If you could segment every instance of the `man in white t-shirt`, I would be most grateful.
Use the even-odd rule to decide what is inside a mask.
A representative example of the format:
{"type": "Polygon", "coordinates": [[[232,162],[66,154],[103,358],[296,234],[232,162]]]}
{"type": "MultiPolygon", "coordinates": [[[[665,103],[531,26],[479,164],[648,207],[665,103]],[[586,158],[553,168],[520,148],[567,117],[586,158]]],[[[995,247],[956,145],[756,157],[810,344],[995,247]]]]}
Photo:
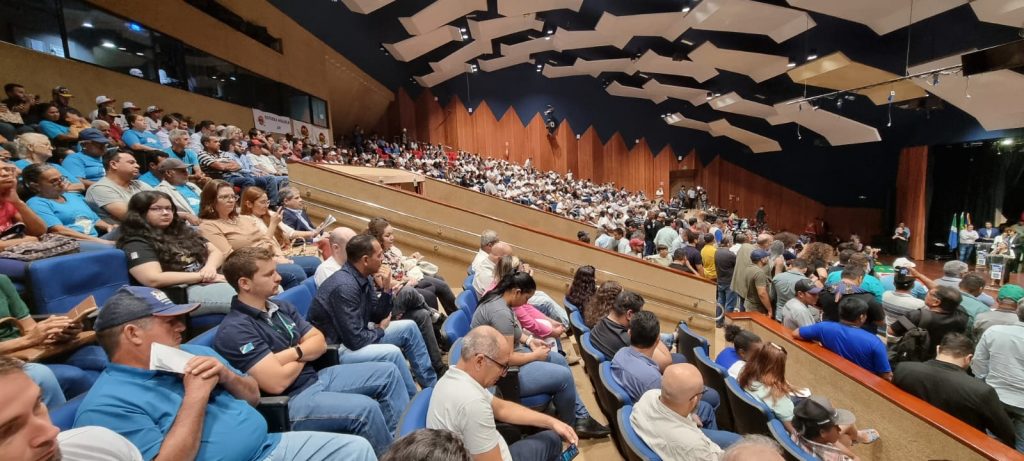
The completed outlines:
{"type": "Polygon", "coordinates": [[[142,461],[141,453],[132,443],[120,435],[106,428],[97,426],[85,426],[62,432],[50,421],[49,414],[40,397],[40,389],[23,370],[24,362],[7,356],[0,356],[0,397],[5,402],[0,407],[0,427],[4,427],[4,435],[0,439],[0,451],[5,459],[15,460],[42,459],[69,459],[90,461],[95,460],[109,460],[142,461]]]}
{"type": "Polygon", "coordinates": [[[472,330],[464,337],[459,362],[438,381],[431,396],[427,416],[427,428],[449,430],[461,437],[466,447],[476,460],[529,461],[554,461],[560,458],[563,440],[571,444],[577,443],[578,437],[570,426],[553,417],[496,397],[487,390],[506,374],[511,359],[512,345],[496,330],[489,326],[481,326],[472,330]],[[508,446],[496,427],[496,421],[517,425],[538,427],[547,429],[508,446]]]}
{"type": "Polygon", "coordinates": [[[489,256],[493,246],[500,241],[497,232],[492,230],[483,230],[480,235],[480,249],[475,256],[471,266],[472,270],[475,272],[478,268],[489,256]]]}

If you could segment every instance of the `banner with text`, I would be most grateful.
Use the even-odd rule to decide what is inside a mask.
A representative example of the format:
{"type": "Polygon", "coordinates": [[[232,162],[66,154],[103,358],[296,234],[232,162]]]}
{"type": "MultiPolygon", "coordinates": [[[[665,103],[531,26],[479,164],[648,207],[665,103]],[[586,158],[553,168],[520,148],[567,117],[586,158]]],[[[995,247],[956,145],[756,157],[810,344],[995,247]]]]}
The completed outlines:
{"type": "Polygon", "coordinates": [[[290,118],[263,111],[256,109],[252,109],[254,121],[254,125],[256,129],[266,132],[280,134],[286,134],[291,132],[292,126],[292,122],[290,118]]]}
{"type": "Polygon", "coordinates": [[[311,124],[295,120],[292,120],[293,135],[301,139],[308,139],[310,144],[317,145],[334,144],[331,138],[331,134],[328,129],[311,124]]]}

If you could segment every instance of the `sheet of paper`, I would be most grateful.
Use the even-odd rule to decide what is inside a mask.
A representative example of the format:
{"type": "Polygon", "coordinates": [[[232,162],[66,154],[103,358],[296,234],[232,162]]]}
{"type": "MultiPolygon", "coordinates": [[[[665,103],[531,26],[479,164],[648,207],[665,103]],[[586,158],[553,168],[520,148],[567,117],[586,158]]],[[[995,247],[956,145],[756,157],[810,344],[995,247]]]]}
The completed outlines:
{"type": "Polygon", "coordinates": [[[171,372],[180,374],[184,374],[185,365],[194,355],[174,347],[167,346],[157,343],[153,343],[151,347],[151,351],[150,370],[171,372]]]}
{"type": "Polygon", "coordinates": [[[322,223],[322,224],[315,229],[315,234],[318,235],[322,233],[327,227],[336,222],[336,218],[332,215],[328,215],[322,223]]]}

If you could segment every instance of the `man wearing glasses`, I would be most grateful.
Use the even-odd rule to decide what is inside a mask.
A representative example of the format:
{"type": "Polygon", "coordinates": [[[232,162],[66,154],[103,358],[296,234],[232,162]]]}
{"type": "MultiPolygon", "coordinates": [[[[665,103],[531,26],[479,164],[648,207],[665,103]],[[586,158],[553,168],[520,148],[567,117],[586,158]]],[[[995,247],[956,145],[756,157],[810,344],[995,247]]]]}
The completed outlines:
{"type": "Polygon", "coordinates": [[[506,374],[512,350],[509,342],[495,329],[489,326],[480,326],[470,331],[464,338],[459,361],[437,383],[428,407],[427,428],[451,430],[462,438],[466,447],[476,460],[490,460],[515,461],[524,460],[553,461],[559,458],[562,450],[562,440],[574,445],[579,440],[572,428],[554,417],[528,409],[518,404],[496,397],[487,390],[506,374]],[[496,421],[523,426],[532,426],[548,429],[508,445],[495,427],[496,421]]]}
{"type": "Polygon", "coordinates": [[[110,141],[103,133],[93,127],[81,131],[79,135],[81,150],[66,157],[62,165],[68,172],[79,179],[88,188],[103,178],[106,173],[102,158],[110,141]]]}

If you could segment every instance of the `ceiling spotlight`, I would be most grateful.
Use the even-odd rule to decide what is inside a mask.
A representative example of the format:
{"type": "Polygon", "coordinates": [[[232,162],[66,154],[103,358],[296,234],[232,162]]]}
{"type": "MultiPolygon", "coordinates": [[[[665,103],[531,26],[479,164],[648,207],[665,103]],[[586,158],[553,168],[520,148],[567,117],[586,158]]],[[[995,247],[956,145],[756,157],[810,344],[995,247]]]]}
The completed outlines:
{"type": "Polygon", "coordinates": [[[467,29],[465,28],[460,28],[460,30],[462,33],[466,33],[467,31],[467,29]]]}
{"type": "Polygon", "coordinates": [[[549,35],[550,36],[545,36],[544,39],[547,40],[551,40],[551,36],[549,35]]]}
{"type": "Polygon", "coordinates": [[[105,42],[102,42],[101,46],[107,48],[116,48],[116,46],[114,43],[107,41],[103,41],[105,42]]]}
{"type": "Polygon", "coordinates": [[[1013,144],[1014,142],[1013,138],[1006,138],[999,143],[1004,146],[1009,146],[1013,144]]]}
{"type": "Polygon", "coordinates": [[[145,56],[144,53],[140,52],[139,52],[134,53],[138,56],[145,56]]]}
{"type": "Polygon", "coordinates": [[[691,11],[691,8],[687,6],[688,7],[684,7],[682,10],[683,13],[687,13],[691,11]]]}
{"type": "Polygon", "coordinates": [[[787,65],[788,68],[792,68],[796,67],[796,63],[792,62],[789,62],[787,65]]]}
{"type": "Polygon", "coordinates": [[[87,21],[82,23],[82,27],[85,28],[92,28],[95,26],[90,22],[87,21]]]}
{"type": "Polygon", "coordinates": [[[810,54],[809,54],[806,59],[807,61],[811,61],[818,58],[818,55],[814,53],[810,54]]]}
{"type": "Polygon", "coordinates": [[[546,31],[547,36],[548,35],[551,35],[555,33],[555,31],[554,29],[550,29],[546,31]]]}
{"type": "Polygon", "coordinates": [[[708,91],[706,96],[706,100],[710,100],[714,97],[712,92],[710,91],[708,91]]]}
{"type": "Polygon", "coordinates": [[[576,139],[579,140],[581,139],[581,135],[580,134],[576,134],[576,139]]]}
{"type": "Polygon", "coordinates": [[[842,98],[838,98],[836,102],[836,107],[837,109],[841,109],[843,104],[843,100],[842,98]]]}
{"type": "Polygon", "coordinates": [[[231,81],[235,81],[238,79],[233,75],[228,77],[231,81]]]}
{"type": "Polygon", "coordinates": [[[124,47],[118,47],[118,50],[122,51],[126,51],[128,50],[124,47]]]}
{"type": "Polygon", "coordinates": [[[469,108],[468,109],[468,113],[472,114],[473,112],[473,108],[471,107],[469,108]]]}
{"type": "Polygon", "coordinates": [[[861,195],[857,197],[862,200],[867,199],[867,196],[863,195],[861,195]]]}
{"type": "Polygon", "coordinates": [[[469,39],[469,38],[468,34],[463,34],[462,37],[463,40],[469,39]]]}

